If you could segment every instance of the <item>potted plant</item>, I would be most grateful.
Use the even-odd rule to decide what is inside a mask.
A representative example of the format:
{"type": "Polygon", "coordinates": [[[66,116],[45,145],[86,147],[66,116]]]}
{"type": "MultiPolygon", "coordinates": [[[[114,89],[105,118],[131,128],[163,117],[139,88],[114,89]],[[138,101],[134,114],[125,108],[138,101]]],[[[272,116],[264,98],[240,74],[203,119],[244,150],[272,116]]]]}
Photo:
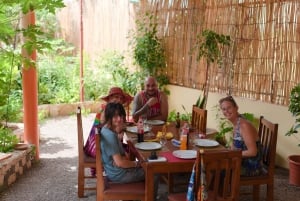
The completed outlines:
{"type": "MultiPolygon", "coordinates": [[[[286,134],[286,136],[293,136],[298,137],[294,135],[296,135],[300,129],[300,83],[297,84],[297,85],[292,88],[290,95],[290,101],[288,109],[292,114],[295,119],[295,121],[293,125],[290,129],[286,134]]],[[[290,169],[289,174],[289,183],[295,185],[300,186],[300,155],[292,155],[288,157],[289,159],[289,165],[290,169]]],[[[297,145],[300,147],[300,144],[297,145]]]]}
{"type": "Polygon", "coordinates": [[[163,70],[166,66],[165,55],[165,49],[164,51],[162,40],[158,38],[157,33],[157,24],[155,16],[147,12],[141,19],[136,20],[136,24],[137,26],[136,31],[131,32],[131,39],[129,44],[133,49],[133,56],[136,63],[141,69],[142,75],[146,76],[150,75],[155,76],[159,84],[159,87],[162,88],[168,95],[169,91],[163,87],[169,84],[169,80],[167,76],[163,74],[163,70]]]}
{"type": "Polygon", "coordinates": [[[215,63],[215,62],[220,65],[222,62],[221,48],[225,46],[230,46],[230,42],[231,42],[230,36],[221,34],[219,34],[211,30],[203,30],[201,34],[197,35],[196,44],[194,48],[193,49],[197,51],[197,61],[199,61],[203,56],[206,60],[206,81],[204,85],[203,90],[204,90],[202,100],[199,102],[203,102],[201,107],[204,109],[206,108],[206,104],[207,100],[210,81],[210,67],[211,63],[215,63]]]}

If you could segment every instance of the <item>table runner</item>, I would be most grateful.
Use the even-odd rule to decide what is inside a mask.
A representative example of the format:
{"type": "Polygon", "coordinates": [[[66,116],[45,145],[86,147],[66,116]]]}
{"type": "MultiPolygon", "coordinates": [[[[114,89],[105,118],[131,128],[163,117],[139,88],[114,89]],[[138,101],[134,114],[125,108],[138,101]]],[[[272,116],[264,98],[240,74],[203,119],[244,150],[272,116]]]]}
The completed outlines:
{"type": "Polygon", "coordinates": [[[172,152],[168,151],[166,152],[160,152],[160,153],[159,155],[164,157],[168,159],[166,160],[169,162],[182,162],[195,161],[195,159],[183,159],[175,157],[172,152]]]}

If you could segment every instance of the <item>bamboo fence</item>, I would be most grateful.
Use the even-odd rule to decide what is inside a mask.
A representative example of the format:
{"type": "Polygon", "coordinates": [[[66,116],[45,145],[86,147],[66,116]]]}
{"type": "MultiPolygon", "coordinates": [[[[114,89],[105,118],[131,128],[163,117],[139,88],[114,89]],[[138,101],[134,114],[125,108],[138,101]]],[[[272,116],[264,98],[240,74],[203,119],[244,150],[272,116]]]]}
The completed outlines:
{"type": "Polygon", "coordinates": [[[172,84],[198,89],[202,89],[205,82],[206,63],[204,59],[197,61],[194,49],[196,38],[203,30],[209,29],[221,34],[229,35],[232,41],[231,47],[222,49],[223,65],[212,64],[210,72],[210,92],[217,92],[275,104],[287,105],[289,101],[289,94],[293,86],[300,82],[300,59],[300,0],[294,0],[182,0],[141,0],[138,9],[139,15],[149,11],[156,16],[159,30],[158,34],[163,41],[166,51],[167,64],[165,72],[168,76],[172,84]]]}

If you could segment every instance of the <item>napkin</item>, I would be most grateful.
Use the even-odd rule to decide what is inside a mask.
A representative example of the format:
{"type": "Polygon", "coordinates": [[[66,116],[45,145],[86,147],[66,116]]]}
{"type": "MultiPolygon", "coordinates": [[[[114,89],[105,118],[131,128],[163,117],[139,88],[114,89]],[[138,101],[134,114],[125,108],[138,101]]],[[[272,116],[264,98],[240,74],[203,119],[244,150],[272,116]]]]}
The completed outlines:
{"type": "Polygon", "coordinates": [[[158,156],[158,158],[156,159],[148,159],[148,162],[163,162],[167,161],[167,158],[166,157],[158,156]]]}
{"type": "MultiPolygon", "coordinates": [[[[166,135],[166,139],[170,140],[171,139],[174,137],[172,133],[171,132],[167,132],[166,135]]],[[[157,138],[160,138],[162,136],[162,132],[160,131],[158,131],[157,134],[157,138]]]]}

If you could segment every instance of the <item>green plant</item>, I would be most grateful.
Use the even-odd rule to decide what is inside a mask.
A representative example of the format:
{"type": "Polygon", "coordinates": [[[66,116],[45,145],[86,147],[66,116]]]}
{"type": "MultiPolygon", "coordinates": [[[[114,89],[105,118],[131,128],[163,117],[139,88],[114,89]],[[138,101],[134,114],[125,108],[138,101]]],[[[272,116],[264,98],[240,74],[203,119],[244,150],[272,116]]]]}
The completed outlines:
{"type": "Polygon", "coordinates": [[[177,111],[175,110],[173,110],[169,112],[167,121],[171,122],[175,122],[176,121],[176,117],[177,111]]]}
{"type": "Polygon", "coordinates": [[[78,90],[79,83],[78,58],[68,54],[63,50],[71,48],[63,41],[59,41],[61,42],[53,47],[60,45],[60,53],[54,49],[48,51],[44,54],[40,54],[38,64],[39,66],[38,71],[39,75],[38,80],[39,86],[38,90],[39,96],[39,104],[47,104],[66,103],[77,102],[79,99],[79,95],[78,90]]]}
{"type": "Polygon", "coordinates": [[[215,62],[220,65],[222,64],[222,59],[221,48],[225,46],[230,46],[230,42],[231,42],[230,36],[221,34],[219,34],[211,30],[203,30],[202,33],[197,35],[196,43],[194,48],[192,49],[197,51],[197,61],[199,61],[203,56],[206,60],[206,79],[205,83],[203,87],[204,93],[204,99],[203,108],[206,108],[206,104],[208,96],[208,93],[210,81],[210,64],[215,62]]]}
{"type": "Polygon", "coordinates": [[[217,129],[218,131],[215,136],[215,139],[226,146],[229,146],[231,143],[232,139],[232,135],[233,127],[230,121],[225,118],[222,113],[220,109],[219,105],[215,105],[217,106],[214,106],[214,110],[216,110],[216,114],[215,118],[217,122],[217,129]]]}
{"type": "MultiPolygon", "coordinates": [[[[300,129],[300,83],[297,84],[297,85],[292,88],[290,95],[290,101],[288,109],[292,114],[294,118],[295,116],[295,121],[293,125],[290,129],[286,134],[286,136],[295,136],[296,138],[295,134],[297,134],[299,129],[300,129]]],[[[300,147],[300,144],[297,145],[300,147]]]]}
{"type": "Polygon", "coordinates": [[[125,64],[124,60],[125,58],[120,52],[107,50],[102,53],[96,63],[95,68],[89,69],[88,74],[93,74],[93,76],[89,77],[85,80],[86,92],[88,94],[90,94],[89,97],[96,99],[101,96],[105,95],[109,89],[113,86],[117,86],[122,88],[126,92],[132,95],[136,94],[140,88],[144,78],[140,72],[131,71],[125,64]]]}
{"type": "MultiPolygon", "coordinates": [[[[171,122],[175,122],[176,120],[177,112],[176,110],[172,110],[168,115],[168,121],[171,122]]],[[[185,114],[180,114],[180,119],[181,121],[185,121],[190,122],[191,117],[191,113],[183,113],[185,114]]]]}
{"type": "Polygon", "coordinates": [[[192,113],[187,112],[186,108],[185,108],[183,104],[182,107],[185,113],[184,114],[180,114],[181,121],[182,120],[186,121],[190,124],[191,123],[192,115],[192,113]]]}
{"type": "Polygon", "coordinates": [[[205,96],[202,97],[201,94],[200,94],[197,100],[195,105],[200,108],[203,109],[204,109],[204,105],[206,98],[205,100],[205,96]]]}
{"type": "Polygon", "coordinates": [[[12,151],[14,147],[19,141],[16,135],[13,135],[11,130],[7,128],[1,126],[0,129],[0,152],[6,153],[7,152],[12,151]]]}
{"type": "Polygon", "coordinates": [[[1,45],[0,52],[0,64],[1,68],[0,77],[0,120],[11,121],[20,121],[22,102],[22,93],[21,80],[22,80],[20,71],[22,63],[25,69],[29,66],[35,66],[34,61],[23,57],[21,51],[22,48],[26,50],[30,55],[35,48],[39,53],[50,47],[42,28],[38,25],[32,25],[25,28],[20,28],[20,22],[23,14],[25,14],[33,10],[37,12],[40,11],[45,11],[45,13],[55,13],[56,8],[62,8],[64,5],[62,0],[32,0],[22,1],[16,0],[6,1],[0,0],[1,4],[0,9],[0,41],[1,45]],[[22,38],[28,38],[24,41],[19,39],[22,38]]]}
{"type": "Polygon", "coordinates": [[[48,112],[45,110],[39,110],[38,113],[38,117],[39,123],[45,122],[44,121],[48,116],[48,112]]]}
{"type": "Polygon", "coordinates": [[[131,39],[129,44],[133,50],[133,56],[136,63],[141,69],[141,73],[144,77],[150,75],[155,76],[157,80],[161,89],[169,95],[169,91],[163,86],[169,84],[169,78],[165,75],[163,70],[166,66],[165,55],[165,51],[161,39],[158,38],[157,33],[157,20],[154,15],[150,14],[151,13],[147,13],[140,19],[136,20],[136,27],[137,25],[136,31],[131,31],[131,39]]]}

